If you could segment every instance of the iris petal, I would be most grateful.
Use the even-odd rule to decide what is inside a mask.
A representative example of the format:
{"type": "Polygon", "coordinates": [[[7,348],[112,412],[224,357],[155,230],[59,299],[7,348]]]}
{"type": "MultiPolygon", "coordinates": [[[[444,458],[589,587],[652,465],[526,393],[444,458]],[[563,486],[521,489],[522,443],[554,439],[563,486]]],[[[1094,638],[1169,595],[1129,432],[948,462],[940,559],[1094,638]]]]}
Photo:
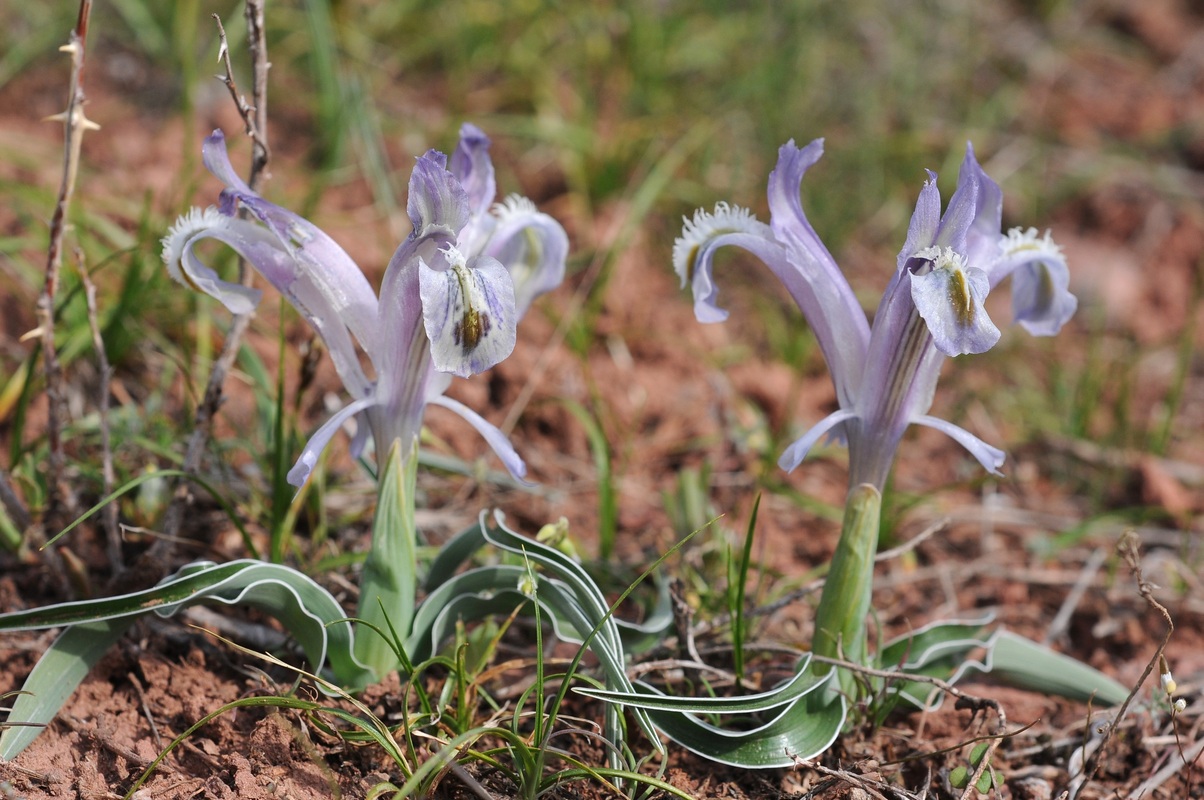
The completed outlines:
{"type": "Polygon", "coordinates": [[[999,469],[1003,464],[1006,457],[1003,451],[988,444],[964,429],[945,420],[926,415],[912,419],[913,423],[938,430],[951,437],[971,453],[988,472],[998,476],[1002,475],[999,469]]]}
{"type": "Polygon", "coordinates": [[[498,456],[512,477],[525,485],[532,485],[525,480],[526,467],[508,439],[498,428],[487,421],[471,409],[455,400],[442,396],[429,398],[428,403],[443,407],[456,413],[476,429],[498,456]]]}
{"type": "Polygon", "coordinates": [[[531,200],[513,195],[494,208],[496,219],[490,238],[481,252],[502,263],[512,277],[518,318],[523,316],[538,296],[555,288],[563,281],[569,243],[563,228],[552,217],[537,211],[531,200]]]}
{"type": "Polygon", "coordinates": [[[288,483],[296,487],[302,487],[316,465],[321,453],[335,434],[347,420],[375,405],[376,401],[370,397],[352,402],[341,409],[329,419],[310,437],[298,459],[287,475],[288,483]]]}
{"type": "Polygon", "coordinates": [[[858,416],[855,411],[843,409],[829,415],[812,427],[801,437],[792,443],[782,454],[778,462],[779,467],[788,472],[793,470],[803,461],[810,450],[824,435],[830,433],[837,426],[858,416]]]}
{"type": "Polygon", "coordinates": [[[981,269],[965,266],[964,259],[947,247],[936,255],[933,268],[925,274],[911,274],[911,291],[916,310],[924,320],[938,349],[949,356],[986,352],[1000,339],[1000,332],[988,316],[983,303],[989,291],[989,281],[986,273],[981,269]]]}
{"type": "Polygon", "coordinates": [[[449,269],[438,271],[422,263],[420,274],[420,288],[425,328],[431,343],[431,355],[436,369],[463,377],[478,373],[494,365],[509,355],[515,344],[516,315],[513,285],[510,276],[499,261],[483,255],[470,266],[459,252],[452,249],[448,251],[449,269]]]}

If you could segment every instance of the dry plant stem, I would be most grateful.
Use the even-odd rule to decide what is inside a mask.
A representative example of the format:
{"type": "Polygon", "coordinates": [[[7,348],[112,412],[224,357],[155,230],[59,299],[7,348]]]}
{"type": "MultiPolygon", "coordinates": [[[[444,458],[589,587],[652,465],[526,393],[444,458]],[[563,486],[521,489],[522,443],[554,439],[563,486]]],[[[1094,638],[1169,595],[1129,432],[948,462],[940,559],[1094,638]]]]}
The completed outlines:
{"type": "Polygon", "coordinates": [[[12,488],[11,482],[7,472],[0,468],[0,500],[10,518],[21,532],[27,530],[32,524],[32,518],[24,504],[12,488]]]}
{"type": "Polygon", "coordinates": [[[64,124],[64,149],[62,179],[51,224],[44,286],[37,302],[37,317],[41,336],[48,405],[47,436],[48,440],[46,512],[44,522],[47,528],[58,529],[66,524],[74,506],[73,496],[64,478],[65,458],[62,444],[62,432],[67,414],[61,367],[58,361],[55,340],[55,306],[59,284],[67,213],[75,188],[83,136],[86,131],[98,127],[86,118],[83,108],[85,101],[83,82],[87,30],[91,8],[91,0],[81,0],[76,26],[71,34],[69,43],[60,49],[71,56],[72,64],[67,110],[50,118],[64,124]]]}
{"type": "MultiPolygon", "coordinates": [[[[112,494],[115,481],[111,444],[111,434],[109,421],[110,399],[110,386],[112,379],[112,369],[106,353],[98,319],[96,289],[83,263],[82,254],[77,252],[77,267],[85,292],[87,315],[100,372],[100,384],[98,406],[102,451],[103,496],[112,494]]],[[[110,567],[114,573],[124,570],[117,503],[109,503],[103,511],[102,519],[105,532],[110,567]]]]}
{"type": "MultiPolygon", "coordinates": [[[[270,150],[267,143],[267,73],[270,66],[267,57],[262,0],[247,0],[246,9],[249,47],[253,63],[253,105],[249,106],[239,93],[233,77],[226,36],[219,17],[214,14],[220,37],[220,56],[225,68],[225,75],[219,77],[226,85],[242,118],[246,132],[253,142],[252,160],[247,181],[252,190],[257,191],[265,175],[270,158],[270,150]]],[[[181,470],[194,473],[198,468],[209,436],[212,420],[221,404],[224,380],[235,360],[243,337],[250,323],[251,315],[235,315],[226,337],[222,351],[212,367],[203,397],[197,409],[193,431],[189,439],[181,470]]],[[[185,504],[192,499],[187,483],[180,483],[163,524],[167,537],[156,541],[147,555],[153,562],[168,562],[182,521],[185,504]]],[[[240,258],[239,264],[240,282],[249,286],[251,275],[240,258]]]]}
{"type": "Polygon", "coordinates": [[[795,759],[795,766],[808,768],[841,782],[848,784],[878,800],[888,800],[876,787],[881,787],[890,790],[894,788],[880,781],[873,781],[861,775],[842,769],[832,769],[812,760],[795,759]]]}
{"type": "Polygon", "coordinates": [[[1174,623],[1167,609],[1154,598],[1152,585],[1145,580],[1141,567],[1141,559],[1139,549],[1139,540],[1136,534],[1130,531],[1123,536],[1117,544],[1117,550],[1127,563],[1136,581],[1139,594],[1151,608],[1156,610],[1166,622],[1167,629],[1153,656],[1112,721],[1106,725],[1103,737],[1098,747],[1086,764],[1077,787],[1076,795],[1091,781],[1101,765],[1109,744],[1121,722],[1124,718],[1132,701],[1162,658],[1166,647],[1174,630],[1174,623]]]}
{"type": "MultiPolygon", "coordinates": [[[[1143,800],[1154,796],[1154,791],[1181,770],[1184,766],[1192,763],[1204,753],[1204,738],[1190,745],[1186,752],[1181,752],[1181,758],[1168,764],[1131,791],[1128,796],[1128,800],[1143,800]]],[[[1191,783],[1188,781],[1189,795],[1191,783]]]]}
{"type": "Polygon", "coordinates": [[[1107,557],[1107,549],[1099,548],[1092,552],[1082,570],[1078,579],[1062,604],[1045,634],[1042,643],[1048,646],[1063,635],[1068,628],[1074,611],[1078,606],[1084,596],[1093,583],[1096,575],[1107,557]]]}
{"type": "Polygon", "coordinates": [[[976,712],[988,708],[994,712],[999,722],[996,734],[1002,734],[1007,725],[1006,713],[998,701],[967,694],[948,682],[938,678],[920,674],[904,673],[894,670],[879,669],[839,659],[813,655],[814,660],[828,664],[870,677],[876,677],[888,680],[897,680],[902,679],[931,685],[957,698],[957,708],[967,708],[976,712]]]}

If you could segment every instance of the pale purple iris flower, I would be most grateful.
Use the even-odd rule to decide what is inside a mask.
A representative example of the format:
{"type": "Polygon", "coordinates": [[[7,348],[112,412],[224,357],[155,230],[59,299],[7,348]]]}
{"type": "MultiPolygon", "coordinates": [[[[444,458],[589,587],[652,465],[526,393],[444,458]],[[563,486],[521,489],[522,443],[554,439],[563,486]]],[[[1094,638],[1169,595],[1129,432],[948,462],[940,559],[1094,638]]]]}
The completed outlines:
{"type": "Polygon", "coordinates": [[[235,250],[294,306],[322,338],[339,375],[353,400],[314,432],[287,478],[296,487],[305,482],[334,433],[352,416],[358,420],[351,452],[358,457],[370,432],[382,458],[395,439],[407,447],[417,438],[428,403],[449,408],[470,423],[485,439],[514,477],[522,480],[527,468],[503,433],[464,405],[444,395],[453,375],[464,377],[483,371],[507,357],[515,346],[515,327],[535,297],[561,283],[569,243],[562,227],[524,198],[512,197],[494,206],[496,187],[488,139],[478,128],[465,123],[452,161],[433,149],[418,159],[410,180],[407,210],[414,229],[388,263],[378,298],[362,271],[330,237],[306,220],[260,197],[236,175],[228,158],[223,134],[218,130],[205,140],[202,157],[207,168],[225,184],[217,208],[193,209],[177,221],[163,242],[163,258],[172,277],[219,300],[234,314],[248,313],[258,304],[261,292],[222,280],[198,256],[194,248],[203,239],[217,239],[235,250]],[[371,374],[361,364],[360,351],[368,358],[371,374]],[[249,219],[239,219],[239,208],[248,211],[249,219]]]}
{"type": "Polygon", "coordinates": [[[982,304],[990,290],[1011,275],[1013,318],[1034,335],[1055,335],[1076,310],[1077,300],[1069,291],[1067,262],[1048,234],[1040,237],[1035,229],[1001,232],[1002,192],[981,168],[968,144],[956,190],[943,216],[934,172],[923,185],[896,268],[870,327],[852,289],[803,213],[799,189],[804,174],[821,156],[824,142],[817,140],[800,149],[792,141],[782,147],[767,190],[771,224],[760,223],[749,211],[720,202],[713,213],[698,210],[674,246],[674,265],[684,284],[692,283],[696,316],[702,322],[722,322],[728,314],[716,304],[718,290],[712,275],[713,255],[721,246],[735,245],[757,256],[780,278],[810,324],[828,364],[840,407],[787,448],[778,462],[783,469],[793,470],[824,435],[846,440],[850,453],[850,487],[866,483],[882,489],[904,430],[913,423],[941,430],[962,445],[991,473],[998,474],[1005,455],[962,428],[928,414],[944,357],[987,351],[1001,336],[982,304]]]}

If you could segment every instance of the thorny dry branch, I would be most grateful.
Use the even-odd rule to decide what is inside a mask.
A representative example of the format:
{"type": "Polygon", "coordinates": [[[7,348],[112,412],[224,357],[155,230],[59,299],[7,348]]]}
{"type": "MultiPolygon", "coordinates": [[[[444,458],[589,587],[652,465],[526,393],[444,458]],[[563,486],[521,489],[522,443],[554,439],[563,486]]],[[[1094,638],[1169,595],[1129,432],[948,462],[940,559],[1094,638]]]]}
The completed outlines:
{"type": "Polygon", "coordinates": [[[75,188],[83,136],[86,131],[99,129],[97,125],[86,118],[84,111],[85,96],[83,86],[87,33],[92,0],[81,0],[77,22],[68,42],[60,50],[69,54],[72,62],[67,109],[49,118],[50,121],[62,121],[64,128],[64,149],[62,178],[51,223],[44,285],[37,302],[38,331],[41,337],[48,406],[47,433],[49,451],[46,464],[47,496],[44,520],[48,527],[55,528],[65,524],[74,507],[73,495],[63,476],[65,465],[62,437],[67,411],[62,382],[62,374],[55,343],[55,306],[59,284],[67,214],[75,188]]]}
{"type": "MultiPolygon", "coordinates": [[[[239,94],[232,72],[226,35],[220,19],[215,15],[221,43],[219,54],[225,69],[225,76],[218,76],[226,85],[244,123],[246,133],[254,143],[247,183],[256,192],[267,172],[270,155],[267,139],[267,74],[270,64],[267,60],[263,0],[247,0],[246,9],[249,48],[253,64],[253,82],[252,105],[248,106],[243,96],[239,94]]],[[[194,473],[198,468],[210,433],[212,420],[221,404],[224,380],[233,364],[252,314],[234,316],[218,359],[213,364],[202,399],[197,408],[193,431],[189,438],[181,470],[194,473]]],[[[181,482],[166,515],[163,526],[166,536],[157,540],[146,555],[150,564],[169,562],[182,520],[185,505],[192,501],[187,482],[181,482]]],[[[239,259],[240,283],[249,286],[252,274],[239,259]]]]}

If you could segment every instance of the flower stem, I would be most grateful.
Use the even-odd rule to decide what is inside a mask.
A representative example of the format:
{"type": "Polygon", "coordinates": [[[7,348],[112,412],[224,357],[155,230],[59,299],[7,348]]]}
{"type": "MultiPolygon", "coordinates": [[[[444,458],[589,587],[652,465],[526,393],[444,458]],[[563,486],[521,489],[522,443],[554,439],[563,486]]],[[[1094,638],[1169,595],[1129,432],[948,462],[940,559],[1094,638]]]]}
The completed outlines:
{"type": "Polygon", "coordinates": [[[376,672],[380,680],[401,664],[391,642],[368,626],[374,627],[388,637],[392,631],[403,642],[408,634],[414,613],[417,584],[417,533],[415,521],[415,505],[417,462],[417,439],[407,447],[404,457],[402,443],[395,439],[379,478],[378,502],[374,519],[371,549],[364,564],[359,607],[357,617],[368,624],[359,626],[355,640],[355,652],[359,661],[376,672]]]}
{"type": "MultiPolygon", "coordinates": [[[[844,516],[841,536],[834,554],[818,608],[812,650],[814,655],[840,659],[864,664],[866,656],[866,618],[870,609],[874,560],[877,548],[881,506],[881,493],[871,484],[862,484],[850,489],[844,516]]],[[[852,676],[841,675],[840,686],[847,693],[853,689],[852,676]]],[[[815,663],[813,669],[818,674],[824,674],[831,669],[831,665],[815,663]]]]}

